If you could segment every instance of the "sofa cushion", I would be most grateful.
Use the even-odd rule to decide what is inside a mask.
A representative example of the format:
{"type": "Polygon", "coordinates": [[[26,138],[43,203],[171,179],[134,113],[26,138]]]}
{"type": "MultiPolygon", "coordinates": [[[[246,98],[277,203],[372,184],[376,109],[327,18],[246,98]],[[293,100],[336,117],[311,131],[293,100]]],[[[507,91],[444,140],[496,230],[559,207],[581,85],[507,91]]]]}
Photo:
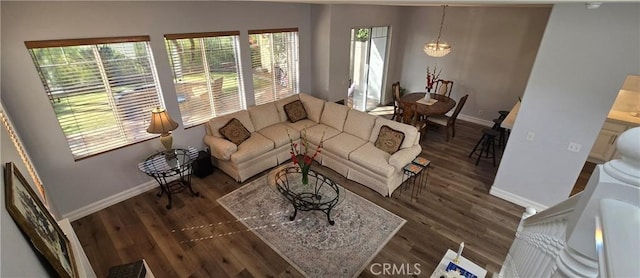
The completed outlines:
{"type": "Polygon", "coordinates": [[[294,123],[286,122],[284,124],[298,131],[302,131],[304,129],[309,128],[313,126],[318,125],[318,123],[313,121],[309,119],[304,119],[294,123]]]}
{"type": "Polygon", "coordinates": [[[226,139],[238,146],[250,137],[251,133],[246,129],[238,119],[233,118],[224,126],[219,129],[220,134],[226,139]]]}
{"type": "Polygon", "coordinates": [[[280,123],[280,117],[277,111],[275,104],[273,102],[247,108],[254,126],[255,130],[258,131],[265,127],[280,123]]]}
{"type": "Polygon", "coordinates": [[[388,126],[383,125],[380,130],[377,138],[374,144],[374,146],[390,154],[392,154],[399,150],[402,143],[405,137],[404,133],[393,129],[388,126]]]}
{"type": "Polygon", "coordinates": [[[366,143],[369,142],[350,134],[343,132],[334,137],[330,138],[324,142],[324,148],[326,151],[336,155],[346,160],[349,158],[349,154],[366,143]]]}
{"type": "Polygon", "coordinates": [[[301,101],[300,100],[296,100],[292,102],[287,104],[283,107],[289,121],[293,123],[294,123],[300,120],[305,119],[307,118],[307,114],[301,101]]]}
{"type": "Polygon", "coordinates": [[[318,145],[323,137],[325,141],[341,133],[341,132],[336,129],[322,124],[319,124],[302,131],[300,136],[303,137],[305,132],[308,139],[312,144],[318,145]],[[323,136],[324,133],[324,138],[323,136]]]}
{"type": "Polygon", "coordinates": [[[209,127],[209,132],[210,130],[212,136],[217,136],[215,137],[223,138],[219,131],[219,129],[225,125],[233,118],[238,119],[246,129],[250,132],[254,132],[255,130],[249,114],[246,110],[241,110],[239,111],[210,119],[208,123],[209,127]]]}
{"type": "Polygon", "coordinates": [[[285,111],[284,110],[284,105],[300,99],[298,94],[294,94],[285,98],[277,100],[275,103],[276,108],[280,117],[280,122],[284,122],[287,121],[287,116],[285,111]]]}
{"type": "Polygon", "coordinates": [[[283,123],[279,123],[262,129],[257,132],[269,139],[275,143],[275,149],[283,145],[290,143],[289,135],[291,138],[291,140],[297,140],[300,136],[300,132],[290,127],[283,123]]]}
{"type": "Polygon", "coordinates": [[[320,119],[325,103],[325,101],[306,94],[300,93],[299,96],[300,100],[301,100],[306,111],[309,119],[319,124],[320,119]]]}
{"type": "Polygon", "coordinates": [[[327,102],[324,106],[323,112],[319,123],[332,127],[341,132],[343,131],[344,125],[349,109],[347,106],[331,102],[327,102]]]}
{"type": "Polygon", "coordinates": [[[350,109],[347,116],[344,126],[343,131],[356,136],[366,141],[368,141],[376,121],[377,117],[364,112],[353,109],[350,109]]]}
{"type": "Polygon", "coordinates": [[[400,148],[401,149],[407,148],[413,146],[416,141],[416,137],[418,137],[418,130],[413,126],[386,119],[380,117],[376,117],[376,123],[372,129],[372,133],[369,139],[369,142],[374,143],[377,139],[380,129],[384,125],[386,125],[393,129],[397,130],[404,133],[405,137],[400,148]]]}
{"type": "Polygon", "coordinates": [[[237,151],[231,155],[231,161],[236,164],[239,164],[262,155],[270,150],[274,149],[274,142],[270,140],[264,136],[254,131],[249,139],[248,139],[239,146],[237,151]]]}
{"type": "Polygon", "coordinates": [[[395,168],[387,162],[391,155],[375,147],[372,142],[368,142],[349,154],[349,160],[375,173],[385,177],[390,177],[394,172],[395,168]]]}

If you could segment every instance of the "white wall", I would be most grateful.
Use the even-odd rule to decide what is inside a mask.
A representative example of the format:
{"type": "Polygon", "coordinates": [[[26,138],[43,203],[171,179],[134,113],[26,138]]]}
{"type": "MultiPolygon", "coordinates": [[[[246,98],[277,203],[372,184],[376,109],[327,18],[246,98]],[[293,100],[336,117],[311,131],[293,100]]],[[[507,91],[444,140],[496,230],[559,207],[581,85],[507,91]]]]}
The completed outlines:
{"type": "Polygon", "coordinates": [[[320,89],[319,96],[330,101],[338,101],[346,98],[349,78],[350,44],[351,28],[363,27],[390,26],[390,51],[388,58],[386,81],[383,85],[384,92],[398,78],[399,68],[401,64],[399,60],[401,47],[399,46],[401,25],[403,8],[390,6],[356,5],[312,5],[312,12],[314,19],[314,23],[320,23],[321,27],[313,27],[317,29],[329,27],[329,32],[324,31],[320,34],[314,34],[314,62],[322,63],[322,66],[315,69],[313,78],[315,83],[314,88],[320,89]],[[326,46],[330,50],[320,48],[326,46]]]}
{"type": "Polygon", "coordinates": [[[523,94],[550,10],[546,7],[454,7],[446,8],[446,16],[441,38],[452,45],[451,53],[444,57],[436,58],[427,56],[423,51],[424,43],[436,39],[442,15],[442,7],[417,7],[408,9],[404,17],[404,24],[405,39],[402,59],[401,86],[407,88],[409,92],[424,92],[426,84],[426,67],[443,69],[440,78],[454,81],[452,96],[456,101],[466,94],[470,94],[461,114],[487,121],[497,118],[499,110],[509,110],[523,94]]]}
{"type": "MultiPolygon", "coordinates": [[[[6,109],[13,117],[17,129],[21,134],[53,202],[63,214],[149,181],[148,177],[137,170],[137,163],[155,151],[162,148],[157,140],[148,141],[79,161],[74,161],[28,52],[23,41],[139,35],[150,35],[152,48],[167,108],[174,120],[180,120],[178,106],[163,38],[165,33],[177,33],[235,30],[241,31],[242,55],[245,76],[250,76],[247,30],[252,29],[299,27],[300,57],[300,90],[304,92],[311,90],[310,4],[291,4],[232,2],[104,2],[9,2],[3,1],[1,11],[2,99],[6,109]]],[[[204,128],[199,126],[185,130],[181,127],[174,132],[174,146],[188,145],[203,149],[204,128]]],[[[251,78],[247,78],[246,88],[251,88],[251,78]]]]}
{"type": "Polygon", "coordinates": [[[1,228],[0,235],[2,248],[0,250],[0,277],[49,277],[47,270],[41,262],[36,250],[32,249],[30,241],[23,235],[15,222],[6,209],[5,202],[4,175],[4,167],[6,162],[13,162],[38,195],[38,191],[35,187],[35,184],[28,172],[9,136],[8,132],[1,123],[0,142],[1,146],[0,153],[2,168],[0,182],[2,185],[0,192],[0,223],[1,228]]]}
{"type": "Polygon", "coordinates": [[[545,206],[550,206],[567,198],[574,184],[605,119],[627,75],[640,73],[640,4],[622,4],[606,3],[596,10],[588,10],[583,3],[555,5],[552,12],[525,91],[522,104],[497,174],[492,190],[509,194],[524,202],[535,203],[545,206]],[[582,145],[580,152],[574,153],[567,150],[570,141],[582,145]],[[533,141],[524,140],[530,131],[536,133],[533,141]]]}
{"type": "Polygon", "coordinates": [[[329,56],[331,52],[330,46],[331,36],[331,5],[311,5],[311,12],[312,44],[312,91],[310,94],[323,99],[328,99],[329,93],[329,69],[330,61],[329,56]]]}

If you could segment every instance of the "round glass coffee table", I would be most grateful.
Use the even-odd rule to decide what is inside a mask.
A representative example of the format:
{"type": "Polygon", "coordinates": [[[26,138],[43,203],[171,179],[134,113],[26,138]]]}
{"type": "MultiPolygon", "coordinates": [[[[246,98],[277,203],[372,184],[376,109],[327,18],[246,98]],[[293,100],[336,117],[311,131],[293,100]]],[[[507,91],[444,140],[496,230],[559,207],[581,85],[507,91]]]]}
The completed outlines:
{"type": "Polygon", "coordinates": [[[327,177],[312,170],[309,170],[307,185],[302,184],[302,174],[299,167],[288,164],[288,165],[277,167],[269,173],[268,183],[271,188],[277,191],[289,201],[294,206],[294,213],[289,218],[289,220],[294,220],[298,211],[309,211],[316,210],[325,213],[329,224],[334,225],[335,221],[331,219],[331,212],[345,197],[345,189],[338,185],[327,177]]]}

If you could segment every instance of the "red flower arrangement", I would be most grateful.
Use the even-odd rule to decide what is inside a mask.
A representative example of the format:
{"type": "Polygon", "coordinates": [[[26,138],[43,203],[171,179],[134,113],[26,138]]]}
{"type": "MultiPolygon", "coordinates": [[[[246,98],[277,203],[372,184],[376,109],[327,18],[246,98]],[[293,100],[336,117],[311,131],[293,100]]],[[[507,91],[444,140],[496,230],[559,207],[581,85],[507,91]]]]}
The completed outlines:
{"type": "Polygon", "coordinates": [[[442,69],[436,73],[437,68],[437,64],[436,64],[433,69],[433,73],[432,71],[431,73],[429,67],[427,67],[427,74],[426,76],[427,84],[426,88],[429,93],[433,87],[434,83],[438,81],[442,69]]]}
{"type": "Polygon", "coordinates": [[[300,167],[302,175],[302,183],[306,185],[308,182],[308,173],[313,161],[318,154],[320,154],[323,146],[323,142],[325,134],[323,133],[319,144],[313,154],[309,154],[309,142],[306,133],[306,129],[301,130],[301,144],[300,146],[291,139],[290,135],[287,129],[287,134],[290,141],[291,151],[290,151],[292,162],[300,167]]]}

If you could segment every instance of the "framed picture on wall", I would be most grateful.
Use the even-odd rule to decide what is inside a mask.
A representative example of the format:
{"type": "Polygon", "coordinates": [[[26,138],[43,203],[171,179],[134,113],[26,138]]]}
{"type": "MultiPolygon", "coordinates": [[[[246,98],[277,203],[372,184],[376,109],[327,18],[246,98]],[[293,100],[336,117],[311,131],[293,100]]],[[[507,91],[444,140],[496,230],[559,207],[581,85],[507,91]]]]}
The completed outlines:
{"type": "Polygon", "coordinates": [[[71,246],[68,239],[46,207],[42,203],[24,177],[12,162],[5,163],[5,197],[6,207],[9,213],[22,231],[29,239],[34,247],[39,251],[55,270],[60,277],[78,277],[77,271],[72,252],[71,246]]]}

